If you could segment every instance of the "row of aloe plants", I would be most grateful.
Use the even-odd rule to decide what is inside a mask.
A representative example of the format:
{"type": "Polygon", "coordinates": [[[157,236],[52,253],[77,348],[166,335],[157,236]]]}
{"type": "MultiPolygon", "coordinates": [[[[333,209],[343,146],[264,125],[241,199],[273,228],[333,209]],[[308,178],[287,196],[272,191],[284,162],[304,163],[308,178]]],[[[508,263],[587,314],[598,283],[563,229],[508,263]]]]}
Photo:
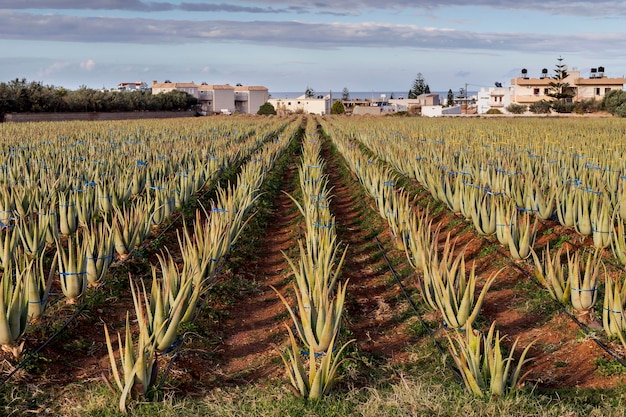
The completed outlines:
{"type": "Polygon", "coordinates": [[[295,280],[292,286],[296,301],[294,308],[279,291],[275,290],[287,309],[293,321],[300,342],[304,347],[303,351],[290,327],[286,325],[290,341],[288,350],[280,354],[294,391],[297,395],[307,399],[317,399],[328,394],[339,377],[338,373],[342,360],[342,353],[352,340],[337,348],[348,281],[341,283],[338,279],[347,251],[347,247],[342,252],[337,238],[335,216],[330,212],[331,189],[328,184],[328,176],[324,174],[325,162],[321,155],[321,141],[313,118],[308,118],[302,148],[302,158],[298,171],[302,198],[300,202],[290,196],[298,207],[304,219],[305,231],[304,239],[298,241],[300,258],[297,262],[285,255],[291,267],[295,280]],[[307,367],[303,357],[309,358],[307,367]]]}
{"type": "Polygon", "coordinates": [[[439,230],[432,230],[432,222],[428,211],[415,211],[408,192],[396,186],[396,179],[392,171],[366,156],[358,146],[358,142],[349,138],[334,123],[322,122],[323,128],[332,138],[337,148],[368,193],[374,200],[377,211],[387,221],[395,239],[397,249],[405,251],[409,261],[419,275],[422,298],[428,306],[441,314],[445,328],[449,329],[447,336],[450,352],[468,390],[477,395],[503,395],[515,390],[523,377],[521,373],[522,366],[527,362],[526,356],[533,343],[524,349],[515,367],[513,355],[517,340],[508,356],[504,354],[501,346],[503,339],[495,329],[495,321],[486,335],[472,328],[477,317],[488,289],[497,277],[496,273],[487,278],[477,299],[475,298],[476,284],[476,275],[474,266],[467,270],[463,249],[454,257],[455,246],[448,234],[441,248],[439,230]]]}
{"type": "MultiPolygon", "coordinates": [[[[496,236],[499,242],[509,249],[511,258],[519,260],[532,257],[536,277],[553,298],[574,314],[582,323],[596,327],[599,316],[607,337],[619,340],[626,349],[626,332],[625,325],[626,295],[623,274],[608,273],[599,250],[610,247],[617,260],[626,266],[626,241],[624,217],[626,209],[626,172],[623,158],[624,146],[614,140],[624,128],[619,124],[606,126],[597,126],[590,133],[599,143],[591,142],[586,135],[571,143],[568,152],[557,150],[547,156],[542,145],[564,147],[564,143],[535,141],[524,144],[535,148],[515,152],[518,144],[499,135],[488,140],[482,137],[480,151],[470,150],[471,142],[455,148],[446,140],[429,141],[423,138],[415,142],[396,131],[387,136],[378,131],[376,135],[358,135],[360,141],[381,158],[406,175],[411,176],[427,188],[434,198],[444,202],[451,211],[459,213],[471,221],[479,234],[496,236]],[[557,219],[562,225],[571,227],[582,236],[591,235],[596,251],[570,253],[562,249],[551,255],[549,246],[544,247],[541,260],[533,248],[539,220],[557,219]],[[603,304],[599,313],[595,303],[605,283],[603,304]],[[407,148],[418,152],[413,161],[406,161],[407,148]],[[491,150],[497,147],[499,156],[490,161],[491,150]],[[582,154],[582,150],[586,151],[589,157],[582,154]]],[[[484,124],[483,131],[491,127],[484,124]]]]}
{"type": "Polygon", "coordinates": [[[231,250],[251,217],[251,212],[258,197],[261,185],[278,158],[287,148],[298,126],[293,122],[281,135],[254,153],[238,174],[236,183],[218,188],[209,211],[201,207],[196,210],[195,222],[189,227],[185,224],[178,234],[178,240],[182,261],[180,267],[168,250],[158,255],[159,265],[152,265],[152,279],[149,292],[143,281],[136,283],[131,277],[130,284],[134,302],[134,314],[139,326],[138,334],[134,337],[131,331],[131,313],[127,313],[124,341],[118,332],[118,355],[116,355],[108,329],[105,324],[105,333],[112,371],[112,378],[120,393],[119,409],[126,413],[129,400],[134,396],[144,397],[155,382],[158,371],[157,357],[172,348],[180,336],[179,329],[182,324],[193,320],[198,310],[198,303],[202,295],[208,291],[215,281],[220,262],[231,250]]]}
{"type": "MultiPolygon", "coordinates": [[[[591,121],[583,126],[572,126],[573,121],[547,121],[492,123],[485,121],[449,121],[434,121],[394,121],[393,125],[370,121],[368,126],[357,131],[353,123],[344,123],[344,133],[357,139],[403,174],[415,179],[451,210],[473,220],[480,233],[495,234],[499,229],[515,229],[517,211],[524,216],[530,214],[539,219],[555,219],[565,226],[572,227],[583,236],[592,236],[594,245],[599,248],[611,247],[619,260],[626,265],[626,236],[623,231],[626,218],[626,167],[624,162],[625,148],[619,141],[623,131],[623,123],[618,121],[606,122],[591,121]],[[568,141],[558,139],[556,132],[562,132],[568,141]],[[506,216],[497,215],[504,210],[506,216]]],[[[529,250],[520,255],[529,255],[529,250]]]]}
{"type": "MultiPolygon", "coordinates": [[[[19,138],[24,145],[9,148],[4,171],[2,200],[4,217],[0,234],[0,266],[2,270],[0,308],[0,345],[16,357],[20,356],[23,345],[20,341],[30,320],[38,320],[45,312],[55,288],[59,287],[68,303],[76,303],[85,293],[88,286],[99,286],[115,256],[121,261],[145,241],[159,221],[164,222],[196,192],[215,179],[219,169],[234,163],[256,148],[268,136],[266,131],[258,137],[250,127],[233,145],[228,139],[231,135],[212,138],[208,147],[199,138],[193,144],[197,149],[188,149],[164,137],[153,145],[170,144],[172,158],[160,154],[155,168],[149,163],[134,162],[148,160],[153,151],[142,143],[150,141],[151,135],[144,131],[143,142],[115,139],[118,135],[108,134],[108,141],[82,139],[68,147],[65,139],[37,146],[28,136],[30,132],[10,127],[3,132],[11,139],[19,138]],[[87,156],[99,149],[111,153],[106,161],[99,164],[114,167],[116,174],[82,184],[82,189],[62,190],[61,184],[83,176],[76,166],[53,174],[59,177],[54,186],[50,184],[52,173],[45,169],[34,170],[32,166],[48,166],[65,162],[65,153],[71,153],[73,161],[80,159],[88,167],[87,156]],[[117,190],[124,190],[124,198],[98,195],[96,191],[106,184],[116,183],[117,190]],[[125,169],[119,163],[129,152],[133,148],[133,163],[125,169]],[[109,212],[101,206],[97,210],[94,202],[107,200],[109,212]],[[168,162],[171,175],[158,177],[168,162]],[[27,173],[20,182],[14,182],[20,169],[27,173]],[[151,182],[141,181],[141,187],[137,187],[137,178],[152,178],[151,182]],[[59,276],[58,285],[53,279],[56,271],[59,276]],[[187,170],[182,175],[182,165],[187,170]],[[78,215],[88,212],[91,216],[78,215]],[[211,157],[204,153],[210,150],[211,157]],[[119,144],[116,149],[111,143],[119,144]]],[[[78,131],[73,134],[89,137],[94,134],[78,131]]],[[[161,132],[151,132],[160,138],[161,132]]]]}

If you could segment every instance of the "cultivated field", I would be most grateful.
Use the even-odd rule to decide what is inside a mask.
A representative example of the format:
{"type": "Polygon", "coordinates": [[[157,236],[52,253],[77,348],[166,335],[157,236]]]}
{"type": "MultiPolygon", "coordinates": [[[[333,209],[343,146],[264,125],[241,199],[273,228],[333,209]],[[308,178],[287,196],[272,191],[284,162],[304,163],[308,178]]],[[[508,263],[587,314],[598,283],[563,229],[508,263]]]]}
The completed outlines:
{"type": "Polygon", "coordinates": [[[616,416],[625,414],[626,292],[626,121],[615,119],[461,119],[307,117],[269,118],[219,117],[169,120],[0,124],[0,270],[1,415],[212,415],[320,415],[616,416]]]}

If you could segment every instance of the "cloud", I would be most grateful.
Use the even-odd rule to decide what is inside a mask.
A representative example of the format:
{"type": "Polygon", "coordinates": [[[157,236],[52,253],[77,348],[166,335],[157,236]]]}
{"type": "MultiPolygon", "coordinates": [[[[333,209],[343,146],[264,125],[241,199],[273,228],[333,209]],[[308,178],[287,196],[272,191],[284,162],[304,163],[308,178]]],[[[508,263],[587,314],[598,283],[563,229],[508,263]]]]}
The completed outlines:
{"type": "Polygon", "coordinates": [[[46,67],[41,69],[36,74],[41,77],[47,77],[53,74],[61,72],[67,70],[71,66],[70,62],[57,61],[52,63],[46,67]]]}
{"type": "Polygon", "coordinates": [[[175,3],[163,2],[149,2],[137,0],[90,0],[78,2],[74,0],[21,0],[18,2],[13,2],[9,0],[0,0],[0,9],[16,10],[21,9],[46,10],[116,10],[139,11],[165,11],[177,8],[175,3]]]}
{"type": "Polygon", "coordinates": [[[128,0],[91,0],[78,2],[74,0],[0,0],[0,9],[15,10],[119,10],[149,12],[177,10],[197,12],[268,13],[310,13],[336,15],[355,15],[358,11],[377,10],[393,10],[406,12],[468,6],[515,11],[531,11],[557,15],[609,17],[626,16],[626,5],[624,1],[616,0],[574,1],[564,4],[562,0],[527,0],[523,2],[516,0],[475,0],[470,3],[465,0],[362,0],[322,1],[312,2],[308,0],[267,0],[263,2],[264,6],[260,7],[257,0],[241,0],[215,4],[202,2],[154,1],[128,0]]]}
{"type": "Polygon", "coordinates": [[[144,12],[158,12],[178,10],[190,12],[219,12],[242,13],[264,13],[268,14],[291,13],[306,13],[308,8],[297,6],[282,5],[279,7],[265,7],[241,5],[237,5],[230,3],[224,3],[214,4],[210,3],[174,2],[153,2],[134,0],[97,0],[78,2],[74,0],[21,0],[17,2],[5,0],[0,0],[0,9],[15,10],[118,10],[144,12]]]}
{"type": "Polygon", "coordinates": [[[86,60],[88,61],[84,61],[80,63],[80,68],[84,70],[90,71],[94,69],[96,65],[95,61],[91,59],[86,60]]]}
{"type": "Polygon", "coordinates": [[[0,39],[13,40],[36,40],[93,43],[103,42],[114,43],[119,42],[141,44],[195,44],[215,42],[234,43],[316,49],[337,49],[347,47],[384,48],[408,48],[424,50],[501,51],[567,53],[597,51],[602,54],[621,53],[626,47],[626,37],[619,33],[565,33],[560,35],[535,33],[481,32],[441,28],[423,27],[415,25],[367,22],[357,23],[311,23],[299,21],[252,21],[248,22],[217,20],[207,21],[185,20],[162,20],[139,18],[84,17],[56,15],[41,15],[0,10],[0,39]],[[602,51],[598,51],[598,45],[602,45],[602,51]]]}

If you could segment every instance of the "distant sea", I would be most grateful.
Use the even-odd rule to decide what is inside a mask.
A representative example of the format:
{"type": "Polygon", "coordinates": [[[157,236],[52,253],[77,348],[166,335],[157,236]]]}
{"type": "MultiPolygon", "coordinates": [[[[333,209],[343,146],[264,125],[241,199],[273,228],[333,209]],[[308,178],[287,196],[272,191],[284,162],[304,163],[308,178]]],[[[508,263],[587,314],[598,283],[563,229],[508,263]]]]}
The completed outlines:
{"type": "MultiPolygon", "coordinates": [[[[394,98],[394,99],[407,98],[408,90],[403,92],[391,91],[381,91],[359,92],[349,92],[349,97],[353,100],[357,99],[362,100],[368,99],[369,100],[379,100],[384,93],[387,99],[394,98]]],[[[305,91],[299,92],[279,92],[269,91],[271,98],[279,99],[282,98],[296,98],[303,95],[305,91]]],[[[439,94],[441,100],[445,100],[447,97],[448,91],[433,91],[433,93],[439,94]]],[[[333,97],[341,98],[342,94],[342,90],[332,92],[333,97]]],[[[330,91],[316,91],[315,95],[327,95],[330,91]]],[[[478,93],[473,91],[469,91],[470,96],[478,93]]],[[[459,91],[454,91],[455,95],[457,95],[459,91]]]]}

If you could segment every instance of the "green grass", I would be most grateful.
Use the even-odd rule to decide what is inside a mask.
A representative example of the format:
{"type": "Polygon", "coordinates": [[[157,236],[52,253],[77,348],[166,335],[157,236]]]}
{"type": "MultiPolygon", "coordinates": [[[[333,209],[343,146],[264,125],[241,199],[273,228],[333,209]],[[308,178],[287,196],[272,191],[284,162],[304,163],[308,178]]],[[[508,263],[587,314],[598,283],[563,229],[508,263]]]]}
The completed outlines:
{"type": "Polygon", "coordinates": [[[571,235],[567,234],[563,234],[551,240],[549,244],[551,249],[557,249],[561,248],[564,243],[570,241],[571,237],[571,235]]]}
{"type": "Polygon", "coordinates": [[[520,279],[514,288],[523,292],[524,296],[520,298],[520,300],[518,304],[512,307],[526,312],[530,314],[540,314],[547,320],[562,309],[560,305],[554,300],[546,289],[538,286],[535,282],[530,279],[520,279]]]}
{"type": "Polygon", "coordinates": [[[598,367],[598,371],[604,376],[620,376],[626,374],[626,368],[619,362],[613,359],[608,359],[603,356],[598,356],[592,363],[598,367]]]}
{"type": "MultiPolygon", "coordinates": [[[[449,372],[440,362],[435,360],[432,349],[415,351],[415,362],[421,366],[402,371],[381,369],[379,383],[373,382],[367,387],[352,386],[349,377],[338,386],[330,397],[317,401],[307,401],[297,398],[281,382],[219,387],[194,398],[185,397],[166,388],[159,399],[151,402],[135,400],[130,407],[130,416],[188,417],[195,416],[343,416],[459,416],[543,416],[547,417],[578,416],[623,416],[626,411],[623,401],[625,393],[623,388],[599,391],[578,389],[559,393],[531,392],[534,387],[527,387],[516,395],[498,398],[485,398],[471,396],[449,376],[441,376],[449,372]]],[[[7,415],[24,415],[29,410],[39,410],[39,414],[71,417],[78,416],[118,416],[117,399],[102,383],[74,384],[46,394],[32,386],[19,389],[4,386],[0,391],[0,413],[7,415]]],[[[376,367],[376,358],[361,357],[356,363],[359,368],[376,367]]]]}
{"type": "Polygon", "coordinates": [[[488,244],[482,246],[479,252],[479,257],[485,257],[497,250],[498,246],[495,244],[488,244]]]}

